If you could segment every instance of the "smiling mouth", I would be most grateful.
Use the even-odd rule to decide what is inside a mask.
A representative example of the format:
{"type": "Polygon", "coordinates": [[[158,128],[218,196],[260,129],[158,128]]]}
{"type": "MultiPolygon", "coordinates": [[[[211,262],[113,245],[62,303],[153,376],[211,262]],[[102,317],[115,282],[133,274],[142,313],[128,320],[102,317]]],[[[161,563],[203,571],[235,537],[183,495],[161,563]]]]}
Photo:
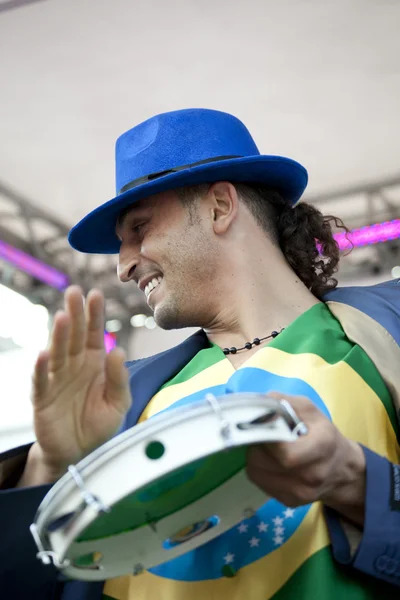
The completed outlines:
{"type": "Polygon", "coordinates": [[[163,279],[164,278],[160,276],[152,279],[146,286],[144,291],[146,298],[147,301],[152,291],[158,287],[161,283],[163,279]]]}

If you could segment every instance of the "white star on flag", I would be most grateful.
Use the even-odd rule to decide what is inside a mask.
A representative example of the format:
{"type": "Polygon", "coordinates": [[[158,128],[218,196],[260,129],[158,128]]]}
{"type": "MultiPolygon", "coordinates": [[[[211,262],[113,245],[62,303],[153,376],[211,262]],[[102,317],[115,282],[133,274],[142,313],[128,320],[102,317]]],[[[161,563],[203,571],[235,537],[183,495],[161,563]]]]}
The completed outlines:
{"type": "Polygon", "coordinates": [[[286,518],[290,518],[294,517],[295,510],[290,508],[287,508],[284,513],[284,517],[286,518]]]}
{"type": "Polygon", "coordinates": [[[285,530],[285,528],[281,526],[279,526],[274,528],[274,533],[278,536],[283,535],[285,530]]]}
{"type": "Polygon", "coordinates": [[[239,524],[238,529],[239,533],[246,533],[248,529],[248,524],[242,523],[239,524]]]}
{"type": "Polygon", "coordinates": [[[272,520],[275,526],[281,526],[283,524],[284,520],[283,518],[277,516],[273,519],[272,520]]]}
{"type": "Polygon", "coordinates": [[[254,537],[249,540],[249,542],[251,547],[258,547],[260,540],[259,538],[254,537]]]}
{"type": "Polygon", "coordinates": [[[268,524],[262,521],[257,526],[259,532],[266,532],[268,529],[268,524]]]}
{"type": "Polygon", "coordinates": [[[284,539],[282,536],[277,535],[277,536],[273,538],[273,540],[276,546],[277,545],[281,545],[283,543],[284,539]]]}
{"type": "Polygon", "coordinates": [[[229,564],[233,562],[235,557],[235,555],[231,553],[228,552],[225,556],[224,558],[225,564],[229,564]]]}

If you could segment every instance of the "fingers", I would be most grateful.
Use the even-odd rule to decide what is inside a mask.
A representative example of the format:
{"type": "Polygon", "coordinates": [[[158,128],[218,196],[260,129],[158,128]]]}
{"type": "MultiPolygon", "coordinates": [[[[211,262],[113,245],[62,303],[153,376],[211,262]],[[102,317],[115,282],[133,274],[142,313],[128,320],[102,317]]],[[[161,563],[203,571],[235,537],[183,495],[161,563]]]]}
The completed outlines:
{"type": "Polygon", "coordinates": [[[89,292],[84,307],[84,302],[81,288],[78,286],[70,286],[65,294],[65,306],[70,319],[69,355],[72,357],[82,352],[85,348],[95,350],[104,350],[104,298],[102,293],[98,290],[94,289],[89,292]]]}
{"type": "Polygon", "coordinates": [[[60,311],[55,314],[48,353],[49,353],[48,366],[50,372],[57,372],[66,365],[67,357],[68,353],[69,337],[70,321],[69,316],[65,313],[60,311]]]}
{"type": "Polygon", "coordinates": [[[326,440],[323,440],[321,428],[312,427],[312,433],[300,438],[293,442],[280,442],[267,444],[263,444],[260,448],[263,454],[270,459],[271,466],[274,463],[282,468],[290,471],[294,469],[299,468],[303,465],[312,463],[320,459],[321,453],[321,448],[325,446],[326,440]]]}
{"type": "Polygon", "coordinates": [[[70,286],[65,293],[65,311],[58,311],[54,319],[52,332],[50,338],[48,367],[49,371],[55,373],[67,365],[68,357],[72,358],[82,353],[85,349],[104,350],[104,299],[102,293],[98,290],[91,290],[88,295],[85,310],[83,304],[83,295],[79,286],[70,286]]]}
{"type": "Polygon", "coordinates": [[[317,411],[321,414],[319,410],[312,401],[308,398],[301,396],[294,396],[280,393],[276,391],[268,392],[267,396],[273,398],[277,400],[287,400],[299,418],[303,420],[310,417],[317,411]]]}
{"type": "Polygon", "coordinates": [[[99,290],[93,289],[88,294],[86,302],[86,320],[87,324],[86,341],[86,345],[87,349],[98,350],[104,350],[104,329],[105,325],[104,320],[104,299],[103,295],[99,290]]]}
{"type": "Polygon", "coordinates": [[[49,351],[42,351],[38,356],[35,365],[32,380],[33,380],[32,399],[33,402],[36,406],[40,400],[45,397],[48,387],[48,377],[49,355],[49,351]]]}
{"type": "Polygon", "coordinates": [[[249,455],[250,462],[271,472],[292,471],[299,469],[306,465],[310,465],[320,460],[326,454],[330,452],[335,441],[335,428],[331,422],[308,398],[297,396],[290,396],[276,392],[272,392],[267,395],[279,400],[284,399],[288,401],[300,420],[304,421],[308,429],[308,434],[300,437],[295,442],[279,442],[264,444],[250,450],[249,455]]]}
{"type": "Polygon", "coordinates": [[[86,339],[86,323],[84,311],[84,305],[82,291],[79,286],[70,286],[65,293],[65,308],[70,318],[70,329],[69,346],[68,351],[70,356],[75,356],[83,351],[86,339]]]}
{"type": "Polygon", "coordinates": [[[261,469],[248,469],[248,474],[251,481],[265,492],[269,496],[274,498],[288,507],[296,507],[312,503],[318,499],[318,491],[311,485],[296,476],[291,476],[286,473],[275,473],[266,475],[261,469]]]}
{"type": "Polygon", "coordinates": [[[270,474],[274,473],[277,474],[281,473],[292,474],[299,473],[302,469],[306,469],[319,462],[325,453],[325,448],[320,447],[326,442],[315,437],[306,441],[304,438],[300,438],[294,442],[273,443],[253,446],[248,449],[248,463],[252,468],[261,469],[270,474]]]}
{"type": "Polygon", "coordinates": [[[105,363],[106,382],[105,383],[105,397],[107,401],[115,406],[121,413],[125,413],[129,408],[131,404],[131,398],[129,386],[129,375],[124,363],[126,359],[124,351],[120,348],[115,348],[106,356],[105,363]]]}
{"type": "Polygon", "coordinates": [[[307,398],[298,396],[290,396],[273,391],[269,396],[279,400],[284,399],[288,401],[297,415],[308,426],[308,434],[300,437],[293,442],[282,442],[258,445],[248,449],[247,472],[250,479],[259,487],[267,493],[288,506],[297,506],[328,498],[332,498],[337,486],[336,482],[341,480],[344,460],[344,456],[348,453],[348,442],[330,420],[307,398]]]}

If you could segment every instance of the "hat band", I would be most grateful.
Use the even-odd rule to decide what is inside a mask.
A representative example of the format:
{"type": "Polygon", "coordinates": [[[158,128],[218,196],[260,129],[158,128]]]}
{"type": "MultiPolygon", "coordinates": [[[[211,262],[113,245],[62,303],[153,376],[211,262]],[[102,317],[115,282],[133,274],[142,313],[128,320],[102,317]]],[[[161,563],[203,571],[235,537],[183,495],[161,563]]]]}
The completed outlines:
{"type": "Polygon", "coordinates": [[[221,156],[207,159],[193,163],[170,169],[159,172],[153,173],[143,177],[141,177],[130,182],[123,186],[118,193],[118,195],[122,194],[127,191],[139,186],[143,184],[163,176],[183,170],[204,164],[220,161],[233,159],[238,158],[242,158],[242,156],[236,155],[232,155],[228,156],[221,156]]]}

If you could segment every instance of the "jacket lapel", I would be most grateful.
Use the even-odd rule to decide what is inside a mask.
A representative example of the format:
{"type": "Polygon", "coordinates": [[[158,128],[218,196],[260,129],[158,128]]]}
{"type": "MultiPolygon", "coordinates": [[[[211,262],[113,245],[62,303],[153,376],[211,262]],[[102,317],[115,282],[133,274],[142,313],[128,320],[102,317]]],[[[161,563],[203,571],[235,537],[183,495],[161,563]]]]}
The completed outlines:
{"type": "Polygon", "coordinates": [[[179,345],[158,355],[127,364],[130,374],[130,383],[131,393],[133,400],[132,407],[127,416],[121,429],[123,431],[135,425],[146,406],[151,399],[160,388],[180,371],[199,351],[207,347],[208,343],[206,335],[203,330],[199,330],[179,345]]]}

